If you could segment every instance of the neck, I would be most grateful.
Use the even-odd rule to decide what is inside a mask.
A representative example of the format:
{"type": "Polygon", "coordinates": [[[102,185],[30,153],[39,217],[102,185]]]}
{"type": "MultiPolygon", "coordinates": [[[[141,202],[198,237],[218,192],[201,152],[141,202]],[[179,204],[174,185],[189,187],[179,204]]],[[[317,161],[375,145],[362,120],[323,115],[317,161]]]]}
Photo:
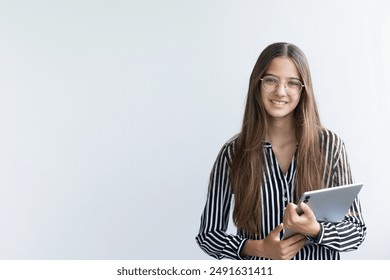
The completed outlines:
{"type": "Polygon", "coordinates": [[[276,145],[280,146],[281,145],[296,143],[295,127],[294,120],[293,118],[283,119],[276,119],[272,118],[274,119],[268,119],[268,128],[266,134],[266,138],[265,140],[271,143],[275,146],[276,145]]]}

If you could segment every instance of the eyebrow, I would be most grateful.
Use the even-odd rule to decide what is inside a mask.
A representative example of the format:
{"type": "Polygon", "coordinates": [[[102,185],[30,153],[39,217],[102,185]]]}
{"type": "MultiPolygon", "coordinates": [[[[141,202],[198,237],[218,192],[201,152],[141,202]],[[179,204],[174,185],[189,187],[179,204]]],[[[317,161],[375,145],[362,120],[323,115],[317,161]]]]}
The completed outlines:
{"type": "MultiPolygon", "coordinates": [[[[264,73],[264,76],[272,76],[277,78],[280,79],[280,77],[271,73],[264,73]]],[[[296,77],[288,77],[288,79],[292,79],[301,81],[301,79],[296,77]]]]}

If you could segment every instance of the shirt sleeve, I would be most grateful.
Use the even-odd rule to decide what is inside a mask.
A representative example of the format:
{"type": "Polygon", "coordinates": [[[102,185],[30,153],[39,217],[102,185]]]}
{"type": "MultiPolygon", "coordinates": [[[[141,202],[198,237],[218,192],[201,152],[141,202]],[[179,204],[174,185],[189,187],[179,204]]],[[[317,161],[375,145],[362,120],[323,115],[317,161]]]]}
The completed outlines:
{"type": "MultiPolygon", "coordinates": [[[[323,222],[321,224],[321,231],[319,236],[317,239],[317,243],[337,251],[347,251],[356,250],[361,244],[364,241],[366,233],[366,226],[362,214],[360,202],[357,196],[351,206],[343,221],[339,223],[323,222]]],[[[344,143],[339,139],[335,152],[332,176],[333,186],[339,186],[353,183],[351,172],[344,143]]]]}
{"type": "Polygon", "coordinates": [[[201,221],[199,233],[196,237],[196,241],[203,251],[212,257],[219,259],[225,258],[232,259],[241,259],[240,252],[246,241],[244,237],[238,235],[226,234],[229,222],[230,211],[232,200],[232,191],[229,176],[229,166],[230,154],[232,149],[232,145],[225,144],[221,150],[215,162],[210,176],[209,189],[206,202],[203,213],[201,217],[201,221]]]}

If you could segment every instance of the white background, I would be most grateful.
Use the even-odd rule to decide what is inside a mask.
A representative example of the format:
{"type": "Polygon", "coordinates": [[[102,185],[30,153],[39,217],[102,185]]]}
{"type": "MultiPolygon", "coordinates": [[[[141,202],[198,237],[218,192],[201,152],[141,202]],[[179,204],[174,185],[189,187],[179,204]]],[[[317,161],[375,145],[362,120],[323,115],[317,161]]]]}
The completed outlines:
{"type": "Polygon", "coordinates": [[[355,180],[366,184],[360,196],[368,229],[366,241],[357,251],[342,254],[342,259],[390,259],[387,241],[390,231],[387,206],[389,194],[388,172],[390,112],[390,32],[389,1],[248,1],[119,0],[8,1],[0,0],[0,259],[208,259],[195,242],[207,190],[209,172],[222,145],[240,129],[250,73],[259,54],[270,42],[285,41],[296,44],[306,53],[311,69],[315,92],[323,124],[340,135],[345,142],[355,180]]]}

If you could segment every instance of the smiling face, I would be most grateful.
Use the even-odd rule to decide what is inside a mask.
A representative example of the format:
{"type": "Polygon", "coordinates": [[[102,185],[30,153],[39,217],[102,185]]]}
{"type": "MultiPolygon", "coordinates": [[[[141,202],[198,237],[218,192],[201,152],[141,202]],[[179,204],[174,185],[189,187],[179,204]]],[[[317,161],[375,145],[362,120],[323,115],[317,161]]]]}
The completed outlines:
{"type": "Polygon", "coordinates": [[[271,62],[269,66],[265,72],[263,76],[270,75],[276,77],[280,82],[279,86],[277,86],[275,90],[271,92],[265,91],[263,87],[261,87],[261,94],[262,102],[269,118],[270,119],[289,119],[293,118],[293,113],[298,104],[300,99],[301,93],[299,93],[292,95],[287,94],[285,86],[289,81],[300,80],[300,75],[294,63],[290,58],[286,57],[275,57],[271,62]]]}

